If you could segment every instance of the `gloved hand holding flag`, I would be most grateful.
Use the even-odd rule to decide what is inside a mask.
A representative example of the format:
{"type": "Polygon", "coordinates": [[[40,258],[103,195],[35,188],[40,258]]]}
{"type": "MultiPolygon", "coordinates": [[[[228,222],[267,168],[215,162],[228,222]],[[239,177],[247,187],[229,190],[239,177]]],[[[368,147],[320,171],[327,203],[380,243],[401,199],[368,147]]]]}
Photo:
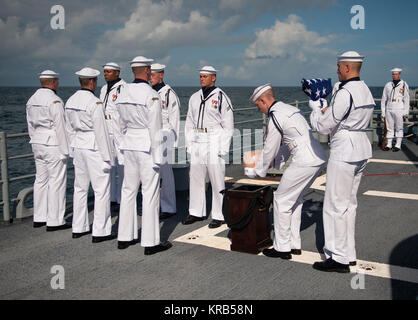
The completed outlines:
{"type": "Polygon", "coordinates": [[[313,109],[317,107],[321,109],[327,107],[326,97],[332,92],[332,88],[331,79],[323,79],[317,78],[315,79],[309,79],[311,80],[302,79],[301,84],[302,82],[302,90],[310,97],[309,106],[313,109]]]}

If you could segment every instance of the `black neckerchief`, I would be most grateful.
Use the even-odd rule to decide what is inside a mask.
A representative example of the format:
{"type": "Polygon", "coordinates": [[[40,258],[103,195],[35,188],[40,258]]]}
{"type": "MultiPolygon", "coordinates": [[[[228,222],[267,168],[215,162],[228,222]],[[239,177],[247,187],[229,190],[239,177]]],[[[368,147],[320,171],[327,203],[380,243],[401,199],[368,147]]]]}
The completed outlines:
{"type": "Polygon", "coordinates": [[[401,80],[393,80],[393,84],[394,82],[395,87],[399,84],[401,80]]]}
{"type": "Polygon", "coordinates": [[[91,90],[86,88],[82,88],[79,90],[88,91],[90,92],[94,95],[95,94],[94,91],[91,90]]]}
{"type": "Polygon", "coordinates": [[[162,82],[155,85],[151,87],[158,92],[158,91],[166,85],[164,84],[166,83],[162,82]]]}
{"type": "Polygon", "coordinates": [[[41,87],[44,89],[47,89],[51,90],[56,94],[58,93],[53,89],[45,87],[41,87]]]}
{"type": "Polygon", "coordinates": [[[354,81],[360,81],[360,77],[353,77],[355,78],[351,78],[347,80],[341,82],[340,86],[339,84],[339,89],[340,89],[346,84],[349,82],[354,81]]]}
{"type": "Polygon", "coordinates": [[[216,86],[211,86],[213,87],[202,87],[203,97],[205,99],[207,98],[212,91],[216,89],[216,86]]]}
{"type": "Polygon", "coordinates": [[[143,83],[150,84],[148,82],[142,79],[134,79],[133,83],[143,83]]]}
{"type": "Polygon", "coordinates": [[[268,109],[268,114],[270,114],[270,109],[277,103],[276,99],[270,106],[268,109]]]}
{"type": "Polygon", "coordinates": [[[122,80],[119,77],[118,79],[111,81],[107,82],[107,95],[110,92],[113,86],[114,85],[118,82],[122,80]]]}

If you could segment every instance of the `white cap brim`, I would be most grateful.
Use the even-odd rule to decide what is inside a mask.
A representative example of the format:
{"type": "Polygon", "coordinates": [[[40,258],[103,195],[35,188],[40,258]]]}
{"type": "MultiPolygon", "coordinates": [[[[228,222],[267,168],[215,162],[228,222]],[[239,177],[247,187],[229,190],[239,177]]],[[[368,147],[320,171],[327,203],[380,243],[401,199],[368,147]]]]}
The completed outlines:
{"type": "Polygon", "coordinates": [[[59,74],[54,72],[55,71],[50,70],[46,70],[38,74],[39,78],[39,79],[58,78],[59,78],[59,74]]]}
{"type": "Polygon", "coordinates": [[[120,71],[120,66],[115,63],[108,63],[104,65],[103,64],[103,69],[106,70],[115,70],[120,71]]]}
{"type": "Polygon", "coordinates": [[[79,71],[78,70],[75,74],[80,78],[95,78],[99,76],[100,75],[100,71],[87,67],[88,68],[84,68],[79,71]]]}
{"type": "Polygon", "coordinates": [[[156,63],[151,65],[151,72],[163,72],[165,70],[166,66],[162,64],[161,64],[156,63]]]}
{"type": "Polygon", "coordinates": [[[341,55],[337,56],[338,61],[345,62],[363,62],[365,56],[361,56],[361,55],[354,51],[349,51],[347,52],[346,52],[341,55]]]}
{"type": "Polygon", "coordinates": [[[399,68],[395,68],[390,71],[393,73],[401,73],[402,71],[403,70],[399,68]]]}
{"type": "Polygon", "coordinates": [[[149,59],[145,57],[141,56],[136,56],[130,63],[131,67],[138,67],[151,66],[151,64],[154,60],[153,59],[149,59]]]}
{"type": "Polygon", "coordinates": [[[269,83],[264,85],[263,85],[256,88],[253,93],[249,100],[254,103],[263,93],[271,89],[272,89],[271,84],[269,83]]]}
{"type": "Polygon", "coordinates": [[[203,67],[199,70],[200,74],[210,74],[217,75],[215,74],[219,71],[214,68],[215,67],[209,66],[205,66],[203,67]]]}

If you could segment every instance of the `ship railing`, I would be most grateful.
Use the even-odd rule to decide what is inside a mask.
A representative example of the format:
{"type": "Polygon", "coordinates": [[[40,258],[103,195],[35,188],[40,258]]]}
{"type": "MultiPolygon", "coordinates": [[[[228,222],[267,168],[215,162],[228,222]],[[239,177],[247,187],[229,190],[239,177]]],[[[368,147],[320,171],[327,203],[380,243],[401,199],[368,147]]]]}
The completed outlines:
{"type": "MultiPolygon", "coordinates": [[[[8,156],[7,149],[8,140],[23,137],[28,137],[29,133],[7,134],[4,132],[0,132],[0,154],[1,180],[0,180],[2,196],[0,205],[3,209],[3,214],[0,222],[7,223],[13,222],[11,203],[16,210],[15,217],[21,219],[32,215],[31,210],[24,209],[24,200],[33,192],[33,187],[28,187],[21,190],[16,198],[10,199],[9,187],[11,183],[35,177],[35,173],[26,174],[15,177],[9,178],[9,162],[33,157],[33,153],[22,154],[20,155],[8,156]]],[[[382,125],[382,120],[380,116],[380,111],[376,109],[370,122],[370,128],[373,129],[373,142],[377,137],[376,128],[382,125]]],[[[263,114],[253,119],[238,121],[234,122],[234,126],[259,122],[263,122],[263,131],[266,132],[267,120],[267,116],[263,114]]],[[[405,122],[410,128],[417,125],[417,120],[418,110],[411,109],[407,123],[405,122]],[[409,121],[410,118],[414,121],[409,121]]],[[[304,100],[300,101],[296,100],[290,104],[298,108],[302,105],[307,105],[310,100],[304,100]]],[[[234,112],[245,112],[258,110],[258,107],[245,107],[247,108],[234,109],[234,112]]],[[[320,142],[324,143],[328,142],[328,136],[322,136],[317,134],[316,137],[320,142]]],[[[309,120],[310,110],[301,113],[309,120]]],[[[262,146],[262,143],[245,146],[253,148],[262,146]]],[[[256,134],[252,129],[251,133],[246,133],[240,137],[256,134]]],[[[179,117],[184,120],[188,115],[185,114],[179,117]]],[[[417,102],[418,99],[411,99],[411,102],[417,102]]],[[[177,147],[184,150],[185,145],[177,147]]],[[[232,152],[239,150],[239,148],[230,150],[232,152]]],[[[375,99],[376,103],[382,99],[375,99]]],[[[184,133],[182,130],[179,135],[184,133]]]]}

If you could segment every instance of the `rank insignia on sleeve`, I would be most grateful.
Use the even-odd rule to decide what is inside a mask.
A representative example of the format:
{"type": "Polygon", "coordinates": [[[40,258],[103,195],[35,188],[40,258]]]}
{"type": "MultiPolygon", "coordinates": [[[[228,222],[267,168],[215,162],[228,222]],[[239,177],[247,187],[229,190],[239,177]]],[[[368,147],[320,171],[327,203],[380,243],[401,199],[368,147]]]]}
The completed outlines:
{"type": "Polygon", "coordinates": [[[112,99],[113,103],[117,98],[117,95],[115,94],[112,95],[112,99]]]}
{"type": "Polygon", "coordinates": [[[399,90],[402,95],[404,93],[404,89],[403,88],[399,88],[401,89],[399,90]]]}

